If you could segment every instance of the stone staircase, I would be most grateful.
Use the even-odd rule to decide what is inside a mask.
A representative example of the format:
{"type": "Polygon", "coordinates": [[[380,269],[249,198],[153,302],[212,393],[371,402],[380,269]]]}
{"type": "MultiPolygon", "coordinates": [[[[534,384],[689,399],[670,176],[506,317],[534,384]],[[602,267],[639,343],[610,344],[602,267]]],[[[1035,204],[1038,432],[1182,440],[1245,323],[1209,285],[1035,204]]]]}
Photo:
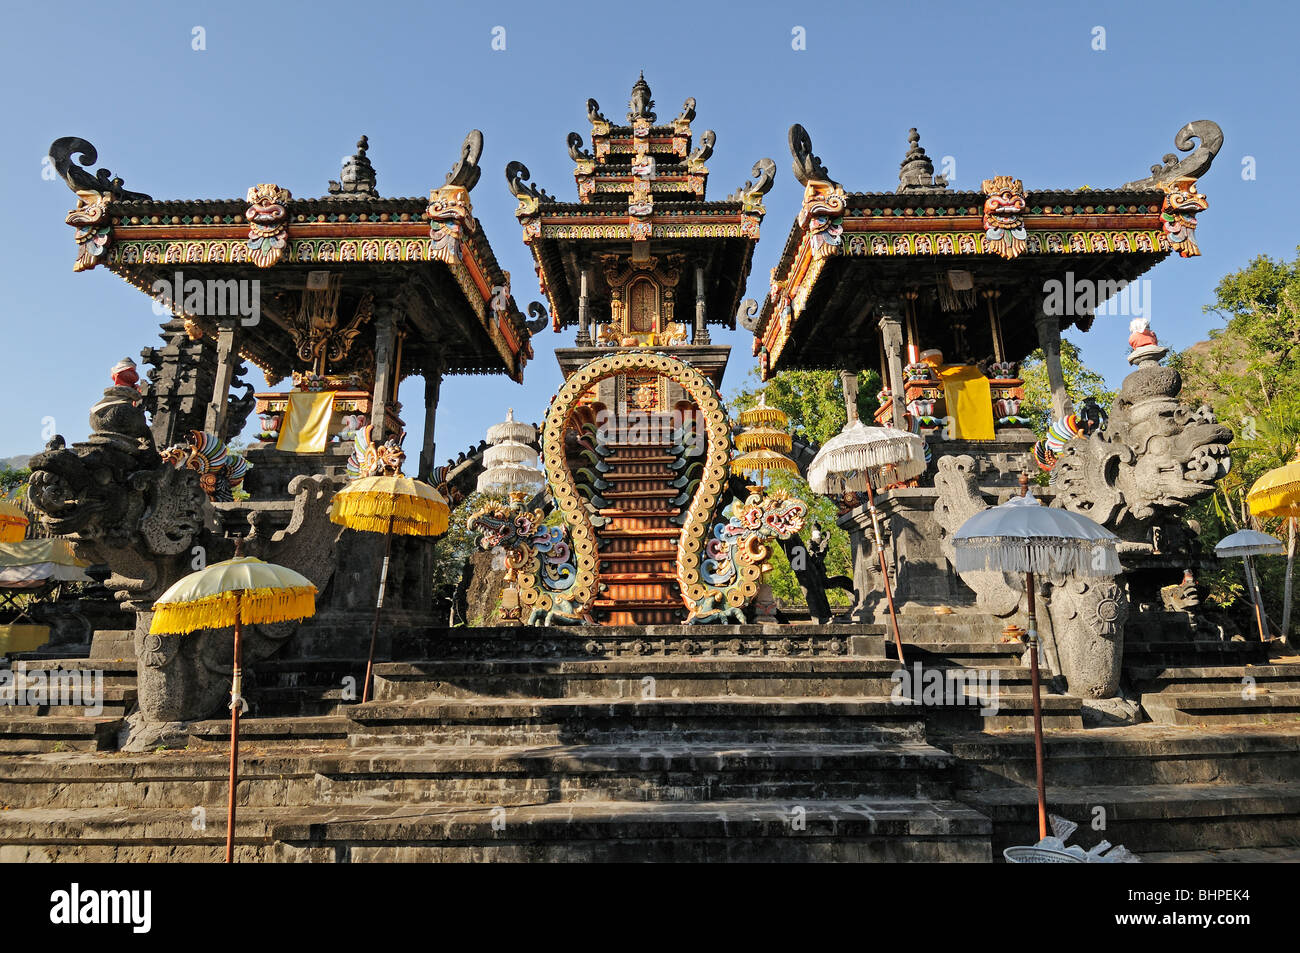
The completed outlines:
{"type": "Polygon", "coordinates": [[[1151,610],[1135,613],[1126,630],[1124,672],[1129,685],[1141,698],[1142,707],[1153,722],[1166,725],[1289,724],[1300,725],[1300,659],[1270,660],[1266,646],[1257,641],[1232,641],[1217,633],[1195,630],[1187,613],[1151,610]]]}
{"type": "MultiPolygon", "coordinates": [[[[939,704],[899,704],[895,662],[883,626],[682,626],[421,630],[393,643],[402,660],[377,665],[374,701],[361,706],[337,696],[339,683],[358,660],[258,664],[245,682],[257,711],[242,722],[237,858],[247,861],[903,861],[989,861],[1007,845],[1034,840],[1033,756],[1028,680],[1016,643],[985,643],[972,636],[980,619],[924,616],[904,621],[905,664],[945,672],[967,667],[998,676],[996,713],[949,698],[939,704]]],[[[1048,807],[1081,823],[1080,844],[1106,837],[1153,859],[1205,860],[1215,853],[1287,860],[1300,846],[1300,727],[1247,725],[1205,729],[1154,725],[1081,731],[1077,697],[1046,694],[1048,807]],[[1104,808],[1107,828],[1088,835],[1096,807],[1104,808]]],[[[223,844],[229,720],[218,718],[188,725],[186,748],[133,753],[115,751],[121,718],[5,712],[0,722],[27,720],[27,736],[11,731],[0,777],[0,860],[207,861],[219,858],[223,844]]],[[[1167,687],[1181,691],[1188,679],[1163,671],[1167,687]]],[[[104,660],[44,662],[51,668],[104,660]]],[[[1261,686],[1287,675],[1261,672],[1261,686]]]]}
{"type": "MultiPolygon", "coordinates": [[[[1233,859],[1244,851],[1257,852],[1253,859],[1269,859],[1268,851],[1290,860],[1300,854],[1300,731],[1295,727],[1258,727],[1191,729],[1148,724],[1139,726],[1053,732],[1045,740],[1046,793],[1049,810],[1081,825],[1072,842],[1090,847],[1102,838],[1137,851],[1145,861],[1233,859]]],[[[934,741],[957,758],[958,799],[991,819],[994,854],[1011,845],[1033,843],[1037,835],[1034,753],[1031,733],[1016,731],[1000,735],[954,736],[934,741]]]]}

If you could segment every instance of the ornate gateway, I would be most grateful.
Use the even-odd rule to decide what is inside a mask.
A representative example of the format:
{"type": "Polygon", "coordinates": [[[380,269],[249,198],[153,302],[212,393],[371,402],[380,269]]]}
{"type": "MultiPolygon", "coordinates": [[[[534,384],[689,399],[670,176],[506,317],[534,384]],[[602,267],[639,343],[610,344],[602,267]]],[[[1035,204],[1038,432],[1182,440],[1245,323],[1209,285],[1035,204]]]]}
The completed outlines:
{"type": "Polygon", "coordinates": [[[480,533],[484,546],[500,545],[507,549],[530,625],[592,622],[591,611],[602,590],[597,524],[603,523],[589,485],[595,473],[584,467],[576,470],[570,460],[570,436],[582,429],[583,399],[599,381],[620,375],[660,377],[679,385],[698,411],[699,438],[693,464],[684,462],[682,514],[673,521],[682,527],[676,543],[675,575],[689,623],[745,622],[742,609],[757,593],[771,541],[789,538],[803,528],[806,507],[801,501],[754,492],[744,501],[727,499],[732,446],[730,422],[715,386],[699,369],[665,354],[636,350],[601,356],[572,373],[550,404],[543,426],[542,454],[552,497],[564,523],[561,528],[545,528],[541,513],[490,505],[471,516],[470,528],[480,533]]]}

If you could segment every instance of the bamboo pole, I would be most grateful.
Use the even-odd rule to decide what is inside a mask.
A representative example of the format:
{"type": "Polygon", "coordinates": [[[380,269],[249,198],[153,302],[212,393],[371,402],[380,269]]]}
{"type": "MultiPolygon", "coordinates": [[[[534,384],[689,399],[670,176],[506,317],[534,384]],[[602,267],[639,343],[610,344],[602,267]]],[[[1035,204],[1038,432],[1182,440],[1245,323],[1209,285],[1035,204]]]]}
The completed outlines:
{"type": "Polygon", "coordinates": [[[238,777],[238,740],[239,718],[242,706],[241,641],[241,611],[242,591],[235,590],[235,612],[233,662],[231,697],[231,732],[226,846],[225,851],[225,863],[232,863],[236,812],[236,793],[238,777]]]}
{"type": "Polygon", "coordinates": [[[872,481],[868,473],[867,486],[869,502],[869,511],[872,523],[874,540],[878,553],[882,575],[882,580],[887,600],[896,649],[900,666],[904,661],[903,647],[892,592],[880,529],[878,514],[875,503],[872,481]]]}
{"type": "Polygon", "coordinates": [[[393,517],[390,513],[387,529],[385,533],[385,547],[373,621],[367,664],[363,688],[362,704],[369,702],[369,697],[374,657],[377,639],[377,634],[384,597],[391,552],[393,517]]]}
{"type": "Polygon", "coordinates": [[[1041,706],[1041,695],[1037,648],[1038,644],[1035,610],[1034,573],[1029,571],[1026,575],[1027,601],[1027,636],[1029,645],[1033,707],[1038,820],[1040,841],[1048,835],[1045,790],[1044,753],[1041,706]]]}

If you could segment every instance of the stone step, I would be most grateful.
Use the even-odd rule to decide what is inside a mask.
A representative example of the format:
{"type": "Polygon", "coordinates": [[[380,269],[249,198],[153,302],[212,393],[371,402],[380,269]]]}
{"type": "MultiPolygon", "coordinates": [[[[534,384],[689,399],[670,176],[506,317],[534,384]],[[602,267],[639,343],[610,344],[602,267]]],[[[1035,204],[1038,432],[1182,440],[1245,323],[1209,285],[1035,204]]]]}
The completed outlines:
{"type": "MultiPolygon", "coordinates": [[[[1206,849],[1290,846],[1300,841],[1300,781],[1238,785],[1214,784],[1175,784],[1101,785],[1070,787],[1055,785],[1048,773],[1046,791],[1048,811],[1080,823],[1080,831],[1071,840],[1087,847],[1101,838],[1126,847],[1140,856],[1149,851],[1202,850],[1206,849]],[[1099,807],[1105,811],[1105,830],[1094,831],[1090,827],[1099,807]]],[[[993,849],[999,856],[1005,847],[1037,842],[1036,792],[1033,783],[1017,787],[959,791],[956,798],[993,821],[993,849]]]]}
{"type": "MultiPolygon", "coordinates": [[[[348,737],[350,744],[484,744],[670,742],[686,740],[751,741],[820,740],[839,744],[875,739],[879,730],[920,732],[921,721],[955,730],[995,730],[1032,725],[1032,703],[1028,695],[1001,694],[987,713],[975,702],[940,705],[901,704],[888,697],[699,696],[675,698],[583,698],[525,699],[502,697],[448,698],[349,705],[347,715],[357,724],[348,737]]],[[[1082,728],[1079,698],[1049,695],[1042,698],[1044,729],[1082,728]]]]}
{"type": "MultiPolygon", "coordinates": [[[[855,744],[613,746],[365,748],[258,753],[241,756],[238,796],[240,807],[308,806],[316,804],[480,804],[509,806],[543,802],[728,800],[758,798],[821,800],[853,797],[867,790],[874,796],[951,797],[950,755],[922,742],[855,744]]],[[[5,808],[204,807],[213,812],[226,802],[229,764],[224,754],[167,751],[128,755],[38,755],[12,761],[0,784],[0,804],[5,808]]]]}
{"type": "Polygon", "coordinates": [[[50,678],[66,673],[87,673],[93,678],[102,678],[103,687],[133,687],[137,680],[137,666],[134,657],[126,659],[109,659],[73,657],[71,658],[24,661],[13,664],[11,670],[16,676],[21,672],[25,672],[28,678],[39,675],[45,678],[48,684],[50,678]]]}
{"type": "MultiPolygon", "coordinates": [[[[908,643],[904,642],[904,654],[909,663],[918,659],[926,664],[944,664],[980,667],[987,666],[1018,666],[1027,646],[1018,642],[942,642],[908,643]]],[[[886,656],[894,660],[897,654],[892,638],[892,632],[885,627],[879,627],[888,633],[885,646],[886,656]]]]}
{"type": "Polygon", "coordinates": [[[1141,705],[1154,723],[1176,725],[1219,725],[1300,724],[1300,692],[1258,690],[1253,697],[1243,697],[1243,691],[1238,689],[1230,692],[1166,692],[1142,695],[1141,705]]]}
{"type": "Polygon", "coordinates": [[[1144,694],[1176,694],[1206,692],[1246,692],[1252,690],[1257,694],[1281,691],[1300,692],[1300,664],[1274,664],[1270,665],[1181,667],[1134,666],[1128,669],[1128,675],[1137,689],[1144,694]]]}
{"type": "MultiPolygon", "coordinates": [[[[346,715],[321,716],[240,717],[240,745],[273,746],[340,742],[346,739],[352,722],[346,715]]],[[[186,728],[193,745],[229,747],[230,720],[226,718],[192,722],[186,728]]]]}
{"type": "MultiPolygon", "coordinates": [[[[916,798],[864,798],[791,804],[785,801],[587,802],[468,809],[463,805],[425,806],[385,805],[247,809],[237,817],[236,859],[240,861],[330,862],[347,861],[681,861],[927,861],[990,862],[989,821],[955,801],[916,798]]],[[[209,861],[219,859],[224,843],[225,811],[207,813],[205,830],[194,830],[189,812],[107,808],[79,810],[34,809],[0,812],[0,861],[209,861]]]]}
{"type": "Polygon", "coordinates": [[[6,687],[0,697],[0,721],[15,719],[23,720],[34,716],[77,717],[120,717],[131,712],[136,707],[137,693],[133,680],[127,684],[97,686],[83,682],[73,685],[69,693],[59,692],[50,695],[48,687],[34,686],[29,677],[14,687],[6,687]],[[44,693],[28,697],[48,699],[46,704],[18,704],[10,702],[15,687],[21,697],[26,691],[44,693]],[[71,701],[77,702],[72,704],[58,703],[71,701]]]}
{"type": "Polygon", "coordinates": [[[15,715],[0,717],[0,753],[26,753],[58,751],[116,750],[119,734],[125,722],[121,717],[80,717],[56,715],[15,715]]]}
{"type": "MultiPolygon", "coordinates": [[[[924,698],[928,676],[922,667],[918,689],[912,690],[918,674],[913,666],[905,670],[907,681],[896,675],[899,666],[890,660],[846,656],[821,658],[666,658],[554,661],[521,660],[382,663],[375,669],[375,699],[385,701],[480,697],[641,699],[646,697],[673,698],[735,696],[756,697],[892,697],[895,689],[924,698]]],[[[936,666],[932,668],[954,691],[962,689],[1020,693],[1030,692],[1029,672],[1018,668],[967,669],[936,666]]]]}
{"type": "MultiPolygon", "coordinates": [[[[1183,728],[1148,724],[1132,727],[1053,732],[1045,740],[1045,773],[1051,785],[1064,786],[1211,783],[1238,784],[1285,782],[1300,779],[1300,734],[1293,729],[1260,728],[1191,732],[1183,728]]],[[[1014,732],[942,738],[935,742],[956,756],[958,783],[962,788],[987,788],[1035,784],[1035,761],[1032,732],[1014,732]]]]}
{"type": "Polygon", "coordinates": [[[134,636],[134,630],[96,630],[92,638],[90,654],[91,659],[135,660],[134,636]]]}

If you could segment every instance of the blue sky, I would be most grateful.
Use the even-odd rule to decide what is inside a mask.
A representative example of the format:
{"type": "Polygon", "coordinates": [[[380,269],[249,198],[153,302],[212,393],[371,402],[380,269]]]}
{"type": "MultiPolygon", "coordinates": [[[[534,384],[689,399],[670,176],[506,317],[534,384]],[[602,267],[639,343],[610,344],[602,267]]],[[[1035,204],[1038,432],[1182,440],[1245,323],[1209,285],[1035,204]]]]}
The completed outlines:
{"type": "MultiPolygon", "coordinates": [[[[62,221],[75,200],[62,182],[42,179],[41,162],[53,138],[77,134],[99,147],[100,163],[154,198],[241,197],[253,183],[274,181],[300,196],[322,195],[360,134],[367,133],[382,195],[423,195],[443,181],[469,128],[485,133],[484,174],[472,202],[522,305],[540,296],[501,170],[510,159],[524,160],[540,184],[559,197],[577,197],[564,142],[571,129],[588,136],[584,101],[594,96],[610,116],[621,114],[638,70],[644,69],[661,113],[675,115],[687,95],[698,99],[696,128],[717,131],[709,195],[721,198],[746,179],[756,158],[770,155],[779,167],[747,294],[761,297],[800,200],[785,141],[789,124],[803,122],[832,175],[852,191],[892,189],[912,125],[932,158],[955,157],[954,188],[975,189],[986,175],[1013,174],[1034,188],[1117,185],[1140,177],[1169,150],[1182,123],[1208,117],[1223,126],[1226,144],[1201,186],[1211,205],[1200,217],[1200,259],[1171,258],[1150,272],[1153,328],[1174,348],[1201,340],[1217,320],[1201,312],[1219,278],[1260,254],[1291,258],[1300,239],[1291,202],[1300,145],[1294,39],[1300,31],[1296,4],[977,3],[617,3],[249,3],[224,1],[59,6],[33,3],[8,8],[0,53],[6,147],[0,154],[6,228],[0,234],[0,304],[5,342],[0,456],[37,451],[46,417],[71,441],[87,436],[87,410],[108,383],[109,366],[159,339],[149,300],[104,269],[73,275],[73,230],[62,221]],[[506,50],[490,46],[496,25],[506,28],[506,50]],[[806,50],[791,49],[796,25],[806,32],[806,50]],[[205,31],[206,50],[191,49],[194,27],[205,31]],[[1105,51],[1091,49],[1097,26],[1105,28],[1105,51]],[[1241,176],[1246,156],[1255,160],[1256,179],[1241,176]]],[[[502,378],[452,377],[443,386],[437,433],[439,462],[476,441],[512,405],[523,419],[539,420],[561,379],[551,351],[573,336],[539,334],[523,387],[502,378]]],[[[1116,386],[1127,371],[1127,318],[1109,317],[1079,338],[1086,359],[1116,386]]],[[[416,455],[422,426],[422,383],[413,377],[402,389],[409,450],[416,455]]],[[[734,390],[752,365],[746,333],[714,335],[735,347],[724,391],[734,390]]]]}

